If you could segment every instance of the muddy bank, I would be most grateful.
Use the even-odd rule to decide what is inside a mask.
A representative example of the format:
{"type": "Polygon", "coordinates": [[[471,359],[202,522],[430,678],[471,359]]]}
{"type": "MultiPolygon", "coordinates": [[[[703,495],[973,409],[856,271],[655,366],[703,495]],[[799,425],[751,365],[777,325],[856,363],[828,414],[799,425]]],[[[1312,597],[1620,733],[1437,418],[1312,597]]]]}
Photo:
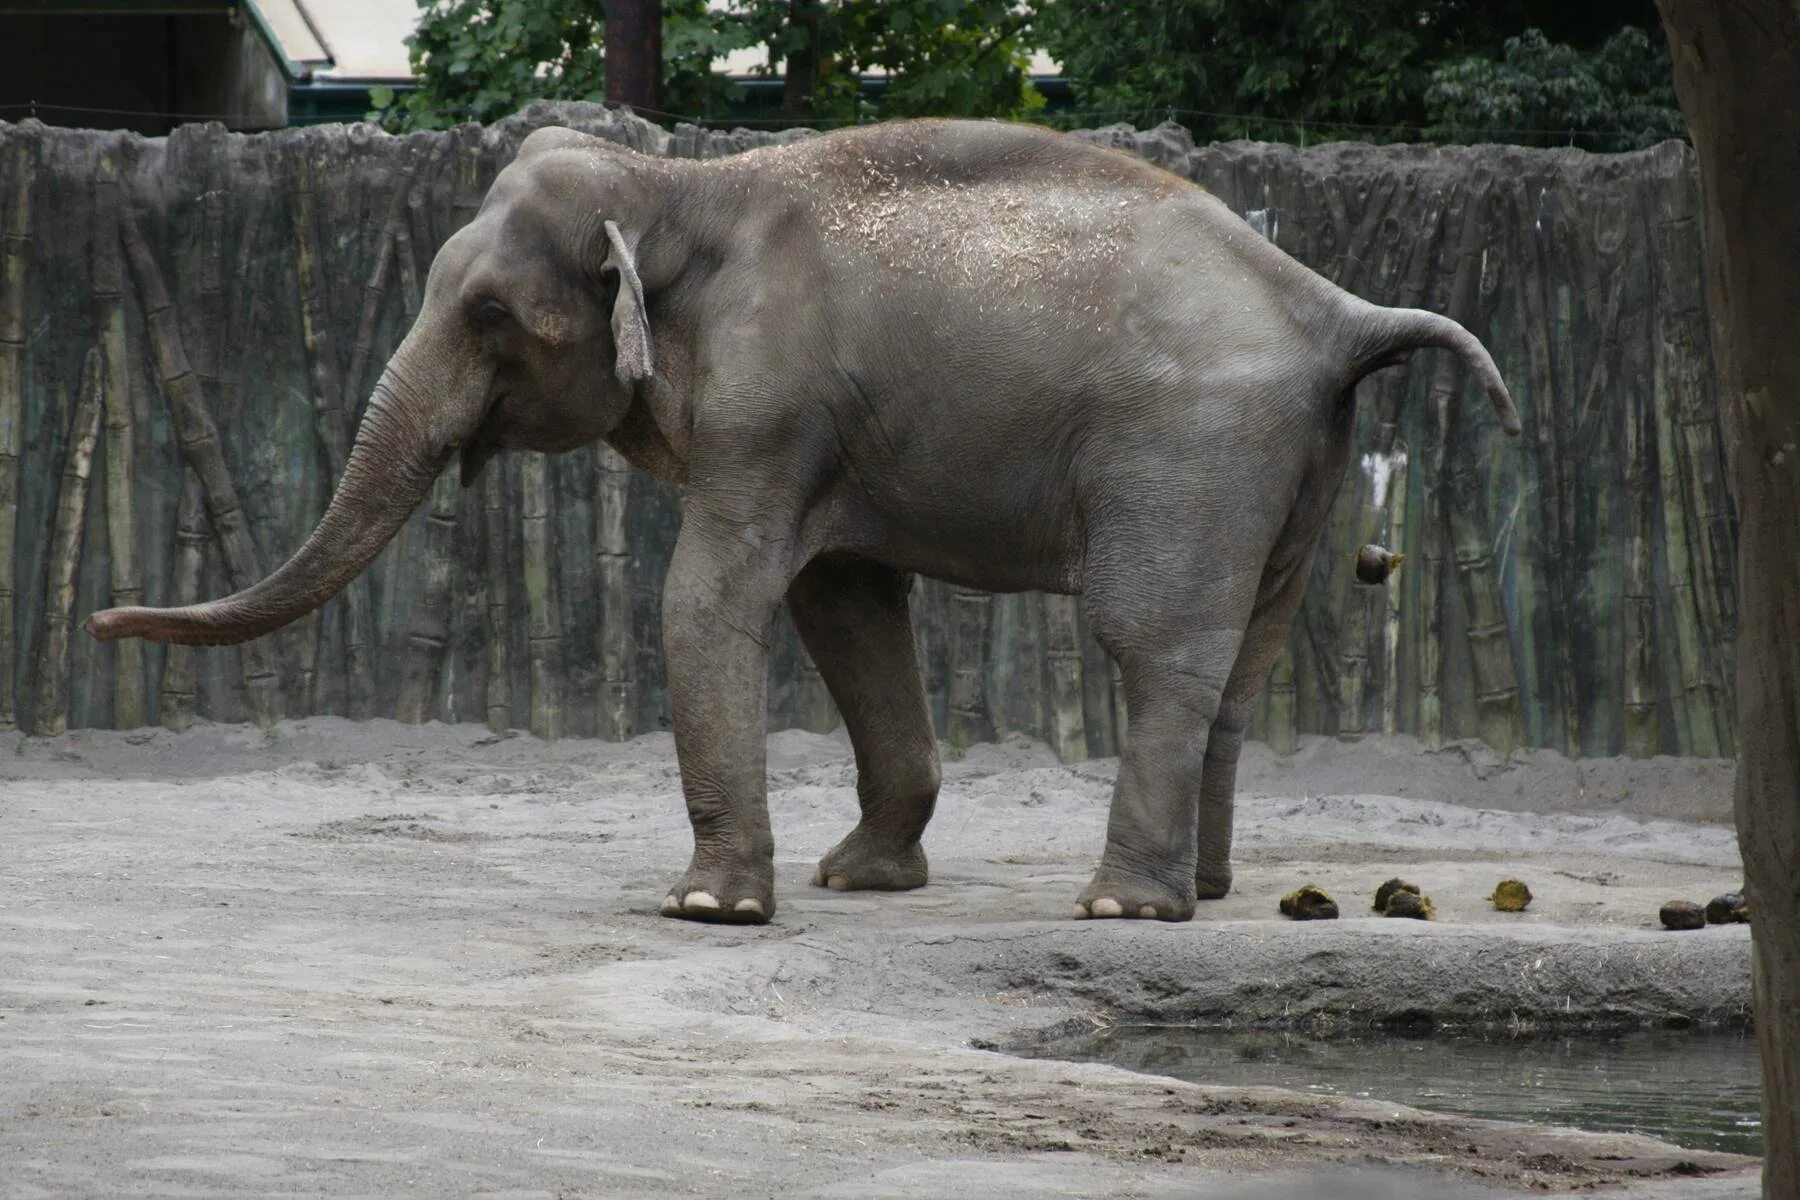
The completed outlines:
{"type": "MultiPolygon", "coordinates": [[[[1748,930],[1657,931],[1656,906],[1678,895],[1703,900],[1740,880],[1731,828],[1697,822],[1715,801],[1684,776],[1588,804],[1582,773],[1541,772],[1522,793],[1551,812],[1444,803],[1447,759],[1393,747],[1308,745],[1278,792],[1255,764],[1240,808],[1238,889],[1186,926],[1061,921],[1099,852],[1112,763],[1065,768],[1034,744],[979,747],[952,764],[931,834],[932,886],[906,895],[838,894],[805,886],[815,860],[855,818],[848,748],[829,736],[777,734],[770,749],[780,911],[771,927],[721,929],[662,920],[654,909],[689,848],[669,738],[612,744],[491,737],[484,729],[307,719],[266,736],[235,726],[0,742],[0,830],[7,884],[0,908],[0,1151],[16,1194],[275,1195],[1313,1195],[1310,1171],[1379,1196],[1508,1194],[1624,1186],[1630,1196],[1753,1196],[1745,1160],[1621,1137],[1505,1125],[1261,1088],[1210,1088],[1089,1064],[1031,1061],[985,1050],[1083,1021],[1145,1018],[1317,1027],[1396,1022],[1617,1024],[1741,1021],[1747,1001],[1748,930]],[[1433,895],[1441,920],[1427,924],[1374,917],[1364,893],[1401,872],[1433,895]],[[1275,917],[1276,896],[1309,879],[1340,895],[1344,920],[1299,926],[1275,917]],[[1538,898],[1524,915],[1496,914],[1483,898],[1506,875],[1527,879],[1538,898]],[[1405,796],[1339,788],[1359,770],[1409,788],[1405,796]]],[[[1465,766],[1451,800],[1505,784],[1465,766]]]]}

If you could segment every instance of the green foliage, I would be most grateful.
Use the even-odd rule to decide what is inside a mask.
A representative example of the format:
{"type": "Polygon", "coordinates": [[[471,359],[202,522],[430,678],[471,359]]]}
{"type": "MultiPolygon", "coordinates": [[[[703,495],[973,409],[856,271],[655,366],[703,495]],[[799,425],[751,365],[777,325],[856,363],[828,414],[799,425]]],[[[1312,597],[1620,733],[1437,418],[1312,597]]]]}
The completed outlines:
{"type": "MultiPolygon", "coordinates": [[[[844,0],[818,6],[818,77],[808,118],[828,123],[922,114],[1023,117],[1042,107],[1044,98],[1029,84],[1026,16],[1005,0],[844,0]],[[873,98],[863,95],[859,77],[876,69],[888,72],[888,83],[873,98]]],[[[418,90],[399,98],[388,87],[371,90],[372,118],[394,131],[443,128],[464,121],[490,122],[505,117],[535,98],[598,100],[604,97],[603,10],[599,0],[421,0],[422,21],[409,43],[418,90]]],[[[763,43],[771,47],[772,74],[807,43],[808,30],[793,24],[789,0],[750,0],[718,10],[702,0],[666,0],[664,7],[663,108],[683,117],[722,112],[734,88],[710,66],[729,51],[763,43]]]]}
{"type": "Polygon", "coordinates": [[[1597,49],[1586,54],[1570,45],[1551,42],[1541,30],[1530,29],[1506,42],[1503,59],[1466,58],[1435,70],[1426,98],[1432,124],[1427,133],[1445,140],[1478,140],[1480,130],[1506,130],[1505,142],[1552,145],[1573,140],[1564,130],[1592,131],[1578,141],[1585,149],[1617,151],[1639,149],[1684,134],[1665,40],[1631,26],[1616,31],[1597,49]]]}
{"type": "MultiPolygon", "coordinates": [[[[677,116],[725,117],[738,89],[710,69],[719,57],[739,48],[767,46],[770,76],[796,72],[784,117],[819,126],[913,115],[1040,117],[1069,127],[1119,121],[1149,126],[1172,116],[1205,141],[1243,137],[1303,142],[1329,139],[1570,141],[1596,151],[1633,148],[1682,133],[1666,49],[1647,0],[1491,0],[1045,0],[741,0],[716,8],[701,0],[664,0],[662,108],[677,116]],[[1076,94],[1074,107],[1049,115],[1028,73],[1033,48],[1059,61],[1076,94]]],[[[535,98],[600,99],[604,93],[602,0],[421,0],[422,20],[410,43],[418,90],[401,98],[385,87],[372,90],[373,118],[395,131],[501,119],[535,98]]]]}
{"type": "MultiPolygon", "coordinates": [[[[372,89],[370,118],[395,131],[445,128],[464,121],[491,122],[510,115],[535,98],[601,101],[604,97],[603,8],[599,0],[421,0],[422,20],[407,44],[419,89],[400,98],[387,88],[372,89]]],[[[664,105],[680,112],[701,112],[719,108],[729,99],[729,84],[710,69],[715,58],[750,42],[742,22],[714,19],[704,0],[668,0],[664,5],[664,105]]]]}
{"type": "MultiPolygon", "coordinates": [[[[824,123],[923,115],[1024,118],[1042,107],[1045,100],[1029,80],[1028,13],[1006,0],[840,0],[818,6],[818,78],[810,116],[824,123]],[[868,96],[861,91],[860,76],[885,71],[886,83],[868,96]]],[[[791,21],[789,0],[751,0],[740,7],[757,40],[771,47],[771,71],[778,70],[805,48],[809,30],[791,21]]]]}
{"type": "Polygon", "coordinates": [[[1651,7],[1638,0],[1590,0],[1580,5],[1534,0],[1473,4],[1450,0],[1125,0],[1042,0],[1034,36],[1072,80],[1078,103],[1056,119],[1069,126],[1121,120],[1141,125],[1174,116],[1203,139],[1246,137],[1300,142],[1330,138],[1377,140],[1517,140],[1508,129],[1621,130],[1574,139],[1588,149],[1623,149],[1682,134],[1666,51],[1651,7]]]}
{"type": "Polygon", "coordinates": [[[1412,115],[1409,99],[1426,87],[1430,57],[1442,41],[1442,32],[1418,19],[1418,0],[1320,0],[1296,5],[1282,0],[1097,0],[1085,3],[1048,0],[1037,21],[1037,39],[1074,83],[1078,104],[1061,120],[1069,126],[1122,119],[1143,126],[1175,115],[1201,138],[1259,137],[1269,139],[1298,137],[1304,122],[1310,137],[1353,135],[1358,125],[1400,126],[1412,115]]]}

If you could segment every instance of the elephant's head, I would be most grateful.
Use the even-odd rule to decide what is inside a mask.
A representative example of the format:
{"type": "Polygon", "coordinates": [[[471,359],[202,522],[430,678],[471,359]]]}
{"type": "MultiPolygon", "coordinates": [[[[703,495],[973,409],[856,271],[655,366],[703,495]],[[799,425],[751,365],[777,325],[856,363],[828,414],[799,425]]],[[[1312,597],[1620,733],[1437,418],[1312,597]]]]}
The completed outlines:
{"type": "Polygon", "coordinates": [[[539,130],[526,139],[515,162],[500,174],[475,219],[446,242],[431,266],[422,311],[376,384],[342,477],[320,522],[300,550],[262,582],[227,598],[182,608],[119,608],[94,614],[85,627],[102,641],[132,635],[165,642],[212,644],[239,642],[271,632],[313,610],[353,579],[396,534],[445,466],[460,453],[463,484],[472,483],[486,459],[503,447],[556,452],[593,442],[616,427],[632,402],[633,388],[654,370],[638,252],[658,213],[656,179],[646,160],[568,130],[539,130]]]}

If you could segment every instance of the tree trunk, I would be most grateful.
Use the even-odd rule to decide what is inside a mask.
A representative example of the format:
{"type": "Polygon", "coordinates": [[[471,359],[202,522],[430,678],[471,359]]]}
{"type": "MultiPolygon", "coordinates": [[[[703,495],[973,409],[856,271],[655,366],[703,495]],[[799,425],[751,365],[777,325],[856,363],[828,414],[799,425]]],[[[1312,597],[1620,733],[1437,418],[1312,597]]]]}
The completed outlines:
{"type": "Polygon", "coordinates": [[[642,115],[660,116],[660,85],[662,52],[661,8],[654,0],[604,0],[605,97],[608,102],[630,106],[642,115]]]}
{"type": "Polygon", "coordinates": [[[783,68],[783,115],[797,119],[810,119],[814,114],[815,94],[820,64],[819,41],[821,22],[821,0],[790,0],[787,34],[789,45],[783,68]]]}
{"type": "Polygon", "coordinates": [[[1772,1200],[1800,1197],[1800,555],[1794,550],[1793,523],[1800,510],[1800,340],[1793,335],[1800,309],[1800,275],[1794,271],[1793,252],[1800,239],[1800,7],[1791,0],[1658,0],[1672,48],[1678,94],[1700,165],[1709,290],[1718,336],[1721,405],[1740,512],[1739,587],[1737,826],[1753,913],[1755,1007],[1764,1083],[1764,1195],[1772,1200]]]}

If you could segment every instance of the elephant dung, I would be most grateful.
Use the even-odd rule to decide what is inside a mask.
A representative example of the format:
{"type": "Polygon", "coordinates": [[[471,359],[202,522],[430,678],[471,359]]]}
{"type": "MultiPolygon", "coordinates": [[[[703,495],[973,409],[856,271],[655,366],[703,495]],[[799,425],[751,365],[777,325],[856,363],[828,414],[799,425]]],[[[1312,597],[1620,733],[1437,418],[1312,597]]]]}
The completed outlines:
{"type": "Polygon", "coordinates": [[[1384,882],[1376,891],[1372,908],[1378,912],[1385,912],[1393,896],[1398,893],[1419,894],[1420,889],[1418,885],[1396,877],[1384,882]]]}
{"type": "Polygon", "coordinates": [[[1705,923],[1706,912],[1700,905],[1684,900],[1674,900],[1662,906],[1659,915],[1664,926],[1671,930],[1690,930],[1702,928],[1705,923]]]}
{"type": "Polygon", "coordinates": [[[1748,923],[1750,918],[1746,898],[1740,893],[1726,893],[1712,899],[1705,907],[1705,916],[1707,924],[1748,923]]]}
{"type": "Polygon", "coordinates": [[[1355,563],[1355,576],[1360,583],[1372,586],[1383,584],[1400,569],[1406,558],[1404,553],[1390,551],[1383,547],[1365,543],[1357,552],[1355,563]]]}
{"type": "Polygon", "coordinates": [[[1313,885],[1305,885],[1281,898],[1279,905],[1281,914],[1295,920],[1321,920],[1336,919],[1339,915],[1338,905],[1325,891],[1313,885]]]}
{"type": "Polygon", "coordinates": [[[1389,900],[1384,912],[1385,916],[1393,918],[1407,918],[1430,921],[1435,919],[1435,909],[1429,897],[1423,895],[1416,890],[1396,891],[1389,900]]]}
{"type": "Polygon", "coordinates": [[[1501,881],[1496,887],[1490,898],[1495,909],[1502,912],[1522,912],[1527,908],[1533,898],[1530,890],[1526,884],[1516,879],[1507,879],[1501,881]]]}

